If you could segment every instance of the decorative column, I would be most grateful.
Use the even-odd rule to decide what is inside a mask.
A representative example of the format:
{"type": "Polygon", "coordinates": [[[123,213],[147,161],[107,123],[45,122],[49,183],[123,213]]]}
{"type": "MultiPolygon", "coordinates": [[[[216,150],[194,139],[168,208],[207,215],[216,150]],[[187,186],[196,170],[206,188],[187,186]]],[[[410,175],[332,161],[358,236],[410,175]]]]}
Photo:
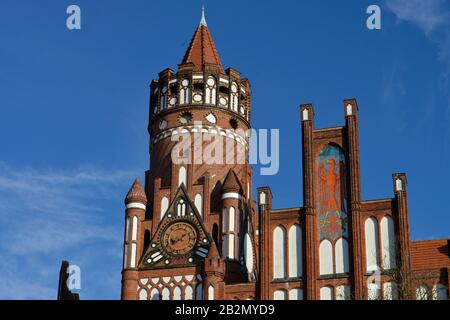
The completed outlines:
{"type": "Polygon", "coordinates": [[[349,176],[347,180],[349,182],[350,200],[350,215],[352,228],[351,233],[353,252],[353,285],[354,299],[359,300],[363,300],[365,296],[364,272],[363,249],[363,233],[360,212],[360,203],[361,199],[360,186],[360,170],[359,147],[358,118],[358,106],[356,100],[352,99],[344,101],[346,123],[348,154],[349,164],[348,168],[349,176]]]}
{"type": "Polygon", "coordinates": [[[145,218],[146,207],[147,203],[147,198],[141,184],[137,178],[125,199],[126,210],[125,227],[124,250],[124,255],[122,277],[122,300],[137,300],[138,275],[138,271],[137,267],[140,259],[140,253],[142,250],[142,244],[140,240],[141,229],[141,225],[145,218]]]}
{"type": "Polygon", "coordinates": [[[411,292],[409,292],[410,288],[411,263],[410,254],[410,236],[408,212],[408,206],[407,183],[406,175],[403,173],[393,173],[393,178],[395,197],[395,201],[397,212],[398,236],[397,240],[398,244],[397,247],[399,251],[399,262],[397,266],[400,270],[402,281],[404,282],[402,287],[406,289],[407,292],[401,292],[401,296],[400,299],[408,299],[411,292]]]}
{"type": "Polygon", "coordinates": [[[259,279],[260,284],[259,289],[260,300],[269,300],[273,298],[270,295],[269,285],[272,280],[270,272],[270,263],[273,253],[270,249],[271,238],[270,237],[270,219],[269,215],[272,208],[272,194],[269,187],[262,187],[257,189],[258,194],[259,212],[259,237],[260,241],[259,252],[259,259],[260,263],[259,270],[260,274],[259,279]]]}
{"type": "Polygon", "coordinates": [[[225,273],[225,266],[224,262],[221,258],[217,248],[216,244],[213,242],[206,258],[205,259],[205,268],[204,266],[205,274],[203,288],[203,292],[204,300],[225,300],[225,285],[224,281],[225,273]]]}
{"type": "Polygon", "coordinates": [[[305,219],[305,231],[303,234],[303,242],[305,245],[305,259],[302,260],[305,261],[304,284],[306,287],[306,300],[318,300],[317,280],[318,252],[317,243],[318,239],[317,222],[317,218],[315,210],[314,191],[314,167],[313,140],[314,118],[313,106],[309,104],[300,106],[301,114],[302,140],[303,179],[303,192],[305,219]]]}

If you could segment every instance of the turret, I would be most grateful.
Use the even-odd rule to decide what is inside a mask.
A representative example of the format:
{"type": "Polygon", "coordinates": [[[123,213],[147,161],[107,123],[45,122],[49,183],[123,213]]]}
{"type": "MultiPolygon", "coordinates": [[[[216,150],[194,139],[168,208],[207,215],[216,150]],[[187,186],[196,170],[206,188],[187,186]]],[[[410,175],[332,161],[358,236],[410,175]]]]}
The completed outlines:
{"type": "Polygon", "coordinates": [[[242,235],[242,220],[243,212],[242,203],[243,189],[236,175],[233,170],[230,170],[225,179],[222,188],[221,202],[222,226],[222,256],[227,259],[232,260],[239,260],[240,251],[240,239],[242,235]]]}
{"type": "Polygon", "coordinates": [[[139,257],[138,253],[142,251],[140,238],[141,230],[141,224],[145,218],[147,199],[145,192],[139,180],[136,179],[125,199],[126,212],[125,219],[124,256],[122,278],[122,299],[136,299],[137,290],[136,292],[138,277],[137,266],[139,257]]]}
{"type": "Polygon", "coordinates": [[[221,257],[218,251],[216,244],[213,242],[209,251],[208,255],[205,260],[204,270],[206,275],[203,290],[204,288],[204,295],[205,299],[210,300],[224,300],[224,288],[225,266],[224,262],[221,257]]]}

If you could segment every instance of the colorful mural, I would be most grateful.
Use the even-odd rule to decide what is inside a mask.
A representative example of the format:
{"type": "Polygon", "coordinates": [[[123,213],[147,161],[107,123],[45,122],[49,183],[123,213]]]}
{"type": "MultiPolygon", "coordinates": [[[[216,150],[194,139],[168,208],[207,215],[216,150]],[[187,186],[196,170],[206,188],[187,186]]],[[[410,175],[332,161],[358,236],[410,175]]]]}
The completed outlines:
{"type": "Polygon", "coordinates": [[[319,218],[319,230],[320,240],[327,239],[334,241],[340,237],[348,237],[348,225],[345,180],[345,158],[341,149],[337,146],[329,145],[321,152],[317,159],[318,177],[317,207],[319,218]]]}

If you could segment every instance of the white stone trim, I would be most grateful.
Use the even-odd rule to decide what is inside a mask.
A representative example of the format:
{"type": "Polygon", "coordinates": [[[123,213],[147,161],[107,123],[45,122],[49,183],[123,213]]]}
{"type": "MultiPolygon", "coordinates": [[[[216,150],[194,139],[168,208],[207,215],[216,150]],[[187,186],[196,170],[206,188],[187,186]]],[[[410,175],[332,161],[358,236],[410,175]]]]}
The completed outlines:
{"type": "Polygon", "coordinates": [[[353,114],[353,106],[350,104],[349,103],[346,107],[346,110],[347,116],[352,116],[353,114]]]}
{"type": "Polygon", "coordinates": [[[173,135],[184,134],[191,132],[192,133],[198,133],[200,129],[201,133],[207,133],[213,135],[218,135],[225,136],[236,141],[247,149],[249,143],[248,138],[241,135],[232,130],[227,129],[217,126],[212,126],[205,125],[201,126],[184,126],[176,127],[163,131],[158,134],[152,139],[152,143],[155,144],[164,139],[169,138],[173,135]]]}
{"type": "Polygon", "coordinates": [[[126,210],[131,209],[139,209],[146,210],[146,206],[144,204],[140,203],[130,203],[126,205],[126,210]]]}
{"type": "Polygon", "coordinates": [[[233,199],[242,200],[242,196],[240,194],[233,192],[229,192],[231,193],[224,193],[222,196],[221,200],[229,199],[233,199]]]}

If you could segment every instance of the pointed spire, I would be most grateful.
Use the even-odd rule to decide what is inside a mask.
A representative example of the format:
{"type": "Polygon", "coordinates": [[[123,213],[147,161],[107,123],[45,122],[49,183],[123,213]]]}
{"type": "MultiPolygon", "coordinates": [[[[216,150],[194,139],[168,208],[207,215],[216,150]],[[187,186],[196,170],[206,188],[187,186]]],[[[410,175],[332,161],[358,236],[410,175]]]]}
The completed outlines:
{"type": "Polygon", "coordinates": [[[233,192],[237,192],[241,194],[243,193],[243,189],[235,173],[232,169],[230,169],[224,181],[222,188],[222,193],[233,192]]]}
{"type": "Polygon", "coordinates": [[[147,204],[147,198],[144,190],[139,180],[140,179],[135,179],[135,180],[125,199],[125,203],[127,204],[135,202],[137,202],[141,203],[145,205],[147,204]]]}
{"type": "Polygon", "coordinates": [[[207,27],[207,24],[205,16],[205,8],[203,4],[202,6],[202,15],[201,17],[200,26],[204,26],[207,27]]]}
{"type": "Polygon", "coordinates": [[[191,63],[194,65],[194,71],[198,72],[203,70],[204,65],[207,64],[218,65],[220,73],[225,73],[218,53],[211,35],[208,29],[207,25],[204,10],[204,6],[202,9],[202,15],[200,23],[197,28],[192,39],[183,59],[182,64],[186,64],[191,63]]]}

